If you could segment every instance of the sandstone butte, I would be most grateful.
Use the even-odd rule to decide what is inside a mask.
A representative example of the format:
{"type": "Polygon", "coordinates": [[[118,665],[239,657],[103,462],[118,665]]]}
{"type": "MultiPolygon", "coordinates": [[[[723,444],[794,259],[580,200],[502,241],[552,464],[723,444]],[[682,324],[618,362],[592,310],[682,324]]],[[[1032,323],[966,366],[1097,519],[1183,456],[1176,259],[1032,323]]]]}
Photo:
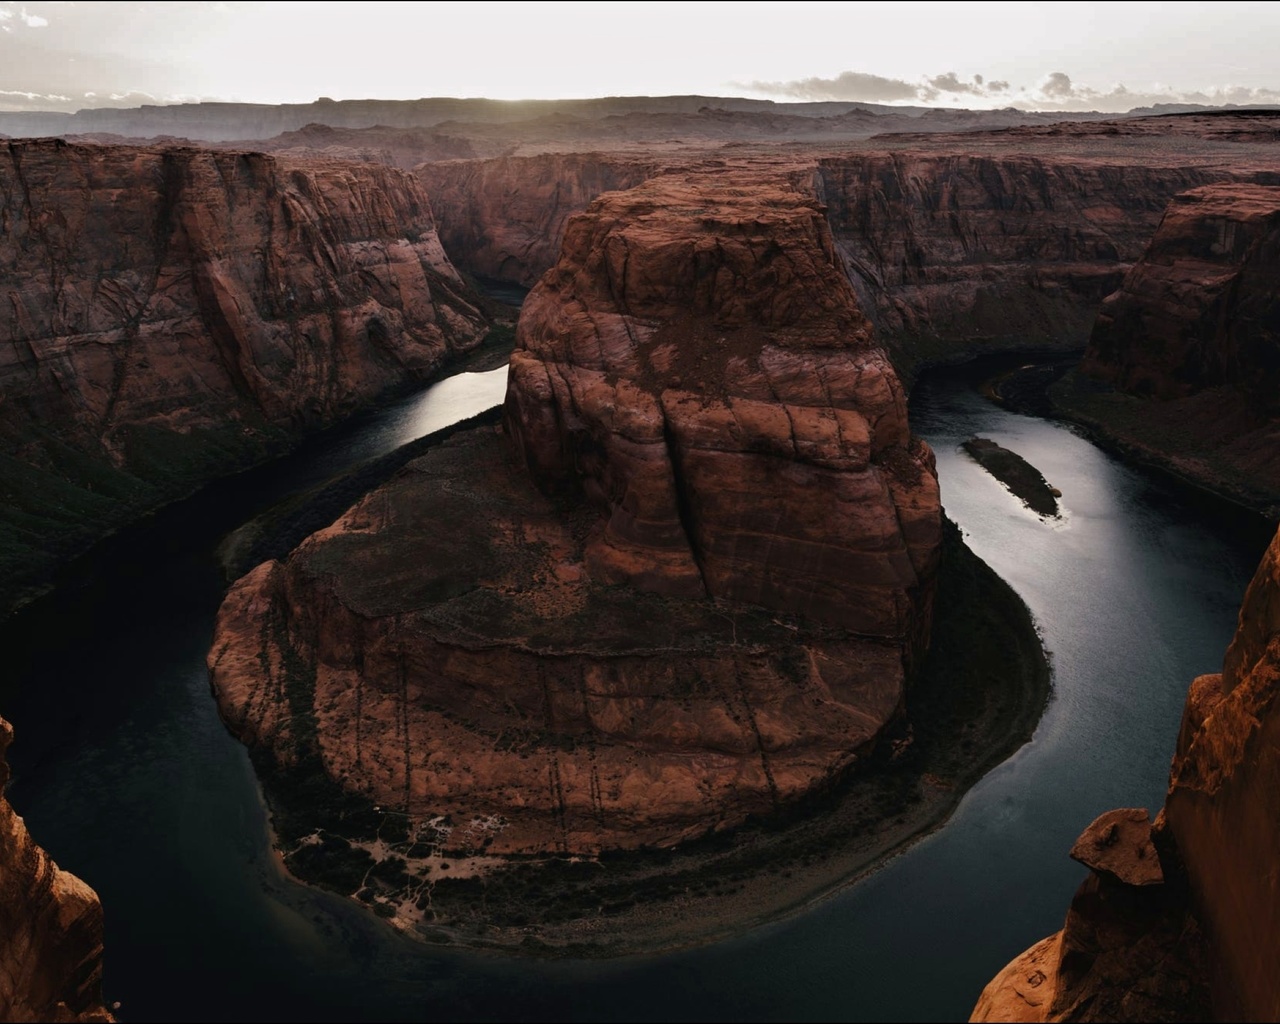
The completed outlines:
{"type": "Polygon", "coordinates": [[[1220,673],[1199,677],[1191,684],[1177,741],[1165,806],[1152,826],[1145,810],[1110,811],[1087,829],[1070,854],[1094,870],[1073,898],[1063,930],[1035,945],[1010,963],[984,990],[971,1019],[976,1021],[1159,1020],[1280,1020],[1280,983],[1275,956],[1280,944],[1280,882],[1274,861],[1280,840],[1280,544],[1277,533],[1246,593],[1237,628],[1220,673]]]}
{"type": "Polygon", "coordinates": [[[104,1008],[101,995],[103,918],[101,905],[95,892],[77,877],[60,869],[32,839],[23,822],[2,794],[10,773],[5,754],[13,736],[12,726],[0,717],[0,1020],[16,1022],[41,1021],[110,1021],[114,1019],[104,1008]]]}
{"type": "Polygon", "coordinates": [[[0,143],[0,508],[0,571],[5,605],[61,558],[77,552],[113,526],[343,417],[393,388],[428,378],[453,355],[478,344],[487,327],[439,243],[426,194],[412,174],[379,165],[292,160],[255,153],[176,147],[92,146],[49,140],[0,143]]]}
{"type": "Polygon", "coordinates": [[[1280,504],[1280,187],[1235,182],[1195,189],[1174,197],[1143,256],[1126,275],[1120,288],[1103,303],[1082,363],[1082,373],[1113,387],[1118,394],[1083,393],[1071,397],[1071,405],[1107,432],[1186,477],[1260,506],[1280,504]]]}
{"type": "Polygon", "coordinates": [[[568,224],[560,258],[529,295],[518,326],[503,425],[458,436],[412,464],[282,561],[262,564],[233,586],[220,612],[209,663],[223,717],[246,743],[284,768],[312,756],[345,791],[452,831],[451,847],[517,855],[666,845],[738,823],[831,783],[861,758],[901,710],[911,666],[927,642],[940,536],[940,507],[931,451],[908,433],[905,395],[840,266],[821,205],[776,175],[707,169],[657,177],[630,191],[604,194],[568,224]]]}

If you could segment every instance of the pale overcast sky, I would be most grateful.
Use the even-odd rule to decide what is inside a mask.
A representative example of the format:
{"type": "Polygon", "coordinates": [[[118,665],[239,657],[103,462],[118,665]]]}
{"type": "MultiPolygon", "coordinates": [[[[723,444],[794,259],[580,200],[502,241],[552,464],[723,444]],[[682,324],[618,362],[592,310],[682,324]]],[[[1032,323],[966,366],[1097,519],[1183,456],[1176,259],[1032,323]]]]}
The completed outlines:
{"type": "Polygon", "coordinates": [[[739,95],[778,99],[837,99],[982,107],[1124,110],[1153,102],[1280,103],[1280,4],[1276,3],[480,3],[0,3],[0,109],[59,109],[210,98],[269,103],[369,97],[478,96],[514,99],[650,94],[739,95]]]}

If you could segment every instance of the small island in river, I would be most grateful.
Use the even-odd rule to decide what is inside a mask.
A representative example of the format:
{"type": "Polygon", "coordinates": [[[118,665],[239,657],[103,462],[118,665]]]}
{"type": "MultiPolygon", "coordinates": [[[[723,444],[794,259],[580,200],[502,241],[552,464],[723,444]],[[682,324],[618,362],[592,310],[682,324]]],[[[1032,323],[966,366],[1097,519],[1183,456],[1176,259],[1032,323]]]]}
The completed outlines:
{"type": "Polygon", "coordinates": [[[1038,470],[1019,455],[986,438],[976,437],[961,444],[964,450],[1031,510],[1044,517],[1056,517],[1059,513],[1058,499],[1061,493],[1049,484],[1038,470]]]}

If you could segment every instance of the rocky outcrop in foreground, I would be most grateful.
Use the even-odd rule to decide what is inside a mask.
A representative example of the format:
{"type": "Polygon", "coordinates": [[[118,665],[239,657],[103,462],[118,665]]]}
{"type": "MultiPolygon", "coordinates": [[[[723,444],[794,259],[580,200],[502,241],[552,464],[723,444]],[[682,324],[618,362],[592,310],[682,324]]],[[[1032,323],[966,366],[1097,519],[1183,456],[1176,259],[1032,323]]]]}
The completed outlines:
{"type": "Polygon", "coordinates": [[[1280,502],[1280,278],[1280,187],[1246,184],[1223,184],[1189,191],[1172,200],[1147,251],[1101,308],[1077,379],[1060,395],[1067,409],[1181,475],[1252,504],[1264,506],[1280,502]]]}
{"type": "Polygon", "coordinates": [[[216,475],[230,471],[312,430],[332,423],[391,389],[428,377],[454,354],[478,343],[486,328],[438,242],[426,195],[412,175],[383,166],[281,160],[260,154],[177,148],[96,147],[50,142],[10,142],[0,149],[0,487],[0,573],[14,590],[113,526],[216,475]]]}
{"type": "Polygon", "coordinates": [[[1093,870],[1072,901],[1064,929],[1021,955],[985,988],[972,1020],[1272,1020],[1280,1018],[1280,987],[1273,954],[1280,945],[1280,886],[1274,866],[1280,843],[1280,583],[1280,534],[1276,535],[1246,593],[1237,630],[1220,674],[1200,676],[1191,685],[1177,741],[1166,804],[1153,827],[1144,811],[1112,811],[1090,826],[1071,853],[1093,870]]]}
{"type": "MultiPolygon", "coordinates": [[[[466,854],[580,853],[674,843],[772,811],[835,781],[873,747],[883,728],[899,714],[911,663],[926,643],[941,528],[932,453],[908,432],[904,394],[840,270],[820,207],[774,176],[691,174],[659,177],[630,192],[605,195],[569,225],[560,261],[530,294],[521,317],[506,406],[506,430],[462,434],[414,463],[280,563],[265,563],[235,585],[221,611],[209,665],[225,718],[278,780],[303,761],[321,769],[341,792],[408,815],[407,841],[466,854]]],[[[343,827],[335,818],[293,850],[291,863],[343,827]]]]}
{"type": "Polygon", "coordinates": [[[104,1007],[101,995],[103,918],[101,904],[92,889],[75,876],[59,869],[30,836],[24,824],[2,794],[10,772],[4,755],[13,737],[12,725],[0,718],[0,1019],[7,1021],[112,1021],[104,1007]]]}

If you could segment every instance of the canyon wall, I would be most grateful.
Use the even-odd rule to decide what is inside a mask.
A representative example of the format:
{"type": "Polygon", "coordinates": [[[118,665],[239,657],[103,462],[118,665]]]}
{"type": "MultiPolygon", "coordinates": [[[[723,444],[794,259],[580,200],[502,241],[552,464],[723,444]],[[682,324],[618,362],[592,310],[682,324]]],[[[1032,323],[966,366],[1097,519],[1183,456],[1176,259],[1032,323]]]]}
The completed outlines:
{"type": "Polygon", "coordinates": [[[0,717],[0,1020],[16,1022],[37,1021],[111,1021],[101,1001],[103,917],[97,894],[81,880],[59,868],[35,842],[2,793],[10,775],[5,753],[13,737],[12,725],[0,717]]]}
{"type": "MultiPolygon", "coordinates": [[[[779,165],[797,187],[812,191],[827,208],[832,233],[859,300],[899,367],[908,377],[925,364],[959,361],[989,352],[1034,347],[1070,350],[1085,346],[1101,301],[1117,288],[1150,239],[1171,196],[1190,188],[1248,173],[1171,155],[1166,164],[1135,155],[1100,157],[1083,141],[1079,157],[1068,151],[1032,156],[999,151],[984,153],[991,139],[975,134],[977,153],[943,149],[853,151],[841,156],[772,155],[757,163],[779,165]]],[[[425,164],[416,169],[430,192],[446,251],[461,266],[482,276],[530,285],[554,263],[567,219],[603,191],[630,187],[664,170],[662,164],[623,152],[565,154],[425,164]]],[[[730,173],[744,159],[667,155],[667,169],[701,161],[730,173]]]]}
{"type": "Polygon", "coordinates": [[[815,178],[818,196],[828,207],[832,233],[861,301],[904,371],[926,363],[959,361],[992,351],[1036,347],[1070,350],[1084,346],[1102,300],[1119,285],[1127,268],[1142,254],[1172,194],[1229,176],[1220,168],[1114,162],[1065,154],[1030,155],[910,151],[853,154],[820,160],[815,178]]]}
{"type": "Polygon", "coordinates": [[[136,513],[263,455],[316,428],[329,425],[392,389],[426,379],[450,358],[480,342],[486,326],[439,244],[425,191],[414,176],[385,166],[288,161],[260,154],[179,148],[96,147],[50,142],[8,142],[0,152],[0,484],[6,499],[0,518],[0,564],[10,592],[136,513]]]}
{"type": "Polygon", "coordinates": [[[1251,184],[1222,184],[1189,191],[1173,198],[1141,259],[1101,308],[1082,364],[1086,373],[1129,393],[1166,400],[1180,398],[1223,385],[1237,385],[1261,414],[1280,414],[1280,187],[1251,184]]]}
{"type": "Polygon", "coordinates": [[[446,252],[464,269],[480,276],[530,287],[556,262],[566,222],[603,192],[630,188],[656,173],[659,168],[651,159],[608,153],[568,153],[536,156],[420,164],[415,170],[428,191],[446,252]]]}
{"type": "Polygon", "coordinates": [[[1280,281],[1280,187],[1232,182],[1191,190],[1173,199],[1143,256],[1101,308],[1079,372],[1053,391],[1059,406],[1139,456],[1190,480],[1260,509],[1280,507],[1280,281]]]}
{"type": "MultiPolygon", "coordinates": [[[[520,319],[502,433],[490,428],[459,435],[415,462],[281,562],[264,563],[234,586],[221,611],[209,664],[225,720],[254,750],[277,808],[287,804],[295,765],[320,769],[340,793],[407,816],[406,862],[435,842],[458,855],[575,853],[674,844],[775,810],[834,782],[866,756],[901,710],[912,663],[927,642],[940,536],[940,510],[931,452],[908,432],[904,393],[840,269],[821,208],[778,176],[689,172],[602,196],[568,226],[560,259],[529,296],[520,319]]],[[[314,844],[349,828],[311,802],[285,848],[291,865],[304,872],[314,844]]]]}
{"type": "Polygon", "coordinates": [[[972,1020],[1135,1020],[1275,1020],[1280,1017],[1280,985],[1273,955],[1280,941],[1280,888],[1274,856],[1280,845],[1280,608],[1280,537],[1277,533],[1247,591],[1222,673],[1199,677],[1191,684],[1177,741],[1165,806],[1153,826],[1145,811],[1110,811],[1087,829],[1071,854],[1094,870],[1073,899],[1063,931],[1042,941],[1014,960],[983,992],[972,1020]]]}

